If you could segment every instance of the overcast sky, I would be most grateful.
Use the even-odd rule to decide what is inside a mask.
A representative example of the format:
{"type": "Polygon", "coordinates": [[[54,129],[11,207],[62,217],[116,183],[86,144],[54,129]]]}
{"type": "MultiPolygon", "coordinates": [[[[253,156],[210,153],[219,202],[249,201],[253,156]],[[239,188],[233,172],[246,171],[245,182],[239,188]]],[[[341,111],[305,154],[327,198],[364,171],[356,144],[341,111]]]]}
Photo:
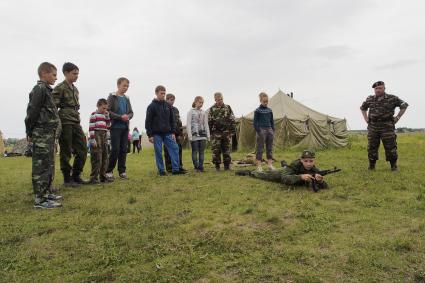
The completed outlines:
{"type": "Polygon", "coordinates": [[[351,129],[362,129],[366,127],[359,110],[362,101],[373,92],[371,84],[378,79],[387,83],[387,92],[397,95],[411,105],[398,126],[425,127],[421,113],[425,112],[423,86],[425,63],[425,1],[374,0],[260,1],[216,1],[90,1],[74,0],[36,1],[2,0],[0,4],[1,65],[0,70],[1,79],[0,128],[7,137],[23,137],[25,133],[24,121],[29,92],[37,80],[36,68],[43,61],[48,61],[58,66],[58,82],[64,79],[60,71],[64,62],[71,61],[80,67],[80,78],[76,84],[80,92],[81,115],[83,127],[87,132],[89,115],[95,108],[96,100],[115,90],[117,77],[125,76],[130,79],[129,95],[135,112],[131,125],[144,129],[145,109],[153,98],[155,85],[162,84],[177,97],[176,105],[185,117],[195,96],[200,95],[205,98],[205,108],[213,104],[213,92],[220,91],[237,116],[249,113],[258,106],[258,92],[265,91],[272,95],[280,89],[286,92],[293,92],[297,100],[323,113],[346,119],[351,129]]]}

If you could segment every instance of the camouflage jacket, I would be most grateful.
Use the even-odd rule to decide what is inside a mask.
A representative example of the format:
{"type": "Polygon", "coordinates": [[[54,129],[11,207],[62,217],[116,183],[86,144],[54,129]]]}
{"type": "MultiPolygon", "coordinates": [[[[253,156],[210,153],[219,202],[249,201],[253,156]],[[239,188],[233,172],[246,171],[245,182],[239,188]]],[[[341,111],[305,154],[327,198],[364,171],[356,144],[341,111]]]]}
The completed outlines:
{"type": "Polygon", "coordinates": [[[236,131],[236,127],[235,118],[232,110],[229,105],[224,105],[220,107],[214,104],[208,111],[208,121],[209,127],[211,134],[223,133],[227,134],[229,133],[234,134],[236,131]]]}
{"type": "Polygon", "coordinates": [[[54,89],[52,94],[54,102],[57,108],[59,108],[59,116],[61,120],[62,124],[80,124],[80,117],[79,110],[80,106],[79,101],[79,94],[78,90],[74,84],[72,88],[66,81],[64,81],[57,85],[54,89]]]}
{"type": "Polygon", "coordinates": [[[182,136],[183,134],[183,126],[179,112],[178,108],[172,106],[172,110],[173,112],[174,118],[176,125],[176,130],[175,135],[178,136],[182,136]]]}
{"type": "Polygon", "coordinates": [[[408,104],[399,98],[397,96],[385,93],[381,99],[374,95],[367,97],[366,101],[364,101],[360,108],[363,112],[369,110],[368,118],[370,123],[379,122],[384,122],[393,121],[394,112],[396,107],[399,107],[400,109],[404,109],[408,107],[408,104]]]}
{"type": "Polygon", "coordinates": [[[299,175],[306,174],[314,174],[321,170],[319,170],[319,169],[314,166],[313,168],[309,170],[305,169],[303,165],[299,159],[294,161],[290,164],[290,165],[284,168],[281,173],[281,182],[287,185],[302,185],[306,184],[306,182],[301,180],[301,176],[299,175]]]}
{"type": "Polygon", "coordinates": [[[25,120],[26,129],[26,133],[28,137],[32,137],[32,133],[35,128],[51,129],[56,131],[60,126],[60,120],[58,114],[57,109],[54,103],[51,95],[52,89],[48,83],[42,81],[38,81],[36,86],[34,87],[29,95],[29,102],[27,108],[27,114],[25,120]]]}

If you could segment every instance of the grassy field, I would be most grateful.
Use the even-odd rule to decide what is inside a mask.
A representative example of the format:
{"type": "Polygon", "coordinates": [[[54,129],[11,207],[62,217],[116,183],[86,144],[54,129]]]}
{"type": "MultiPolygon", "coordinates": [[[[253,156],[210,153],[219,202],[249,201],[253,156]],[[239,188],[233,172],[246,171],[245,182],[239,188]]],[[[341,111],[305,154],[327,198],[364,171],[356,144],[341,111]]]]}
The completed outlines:
{"type": "MultiPolygon", "coordinates": [[[[233,172],[216,173],[210,164],[205,174],[190,173],[186,176],[157,177],[154,165],[153,152],[149,150],[128,157],[128,181],[118,180],[112,184],[63,189],[63,208],[55,210],[36,210],[32,207],[33,201],[30,177],[30,158],[0,158],[0,245],[0,282],[111,282],[276,282],[425,282],[425,184],[424,180],[425,134],[399,135],[399,172],[392,173],[384,161],[379,161],[376,172],[367,171],[366,136],[352,136],[350,148],[321,151],[317,153],[319,167],[324,169],[337,166],[343,169],[342,173],[328,176],[330,189],[314,193],[307,188],[291,188],[246,177],[236,177],[233,172]]],[[[275,153],[277,159],[294,160],[299,153],[294,150],[275,153]]],[[[186,167],[191,169],[188,150],[184,159],[186,167]]],[[[59,185],[62,180],[58,171],[55,183],[59,185]]],[[[234,153],[234,158],[243,157],[245,153],[234,153]]],[[[88,176],[90,164],[84,172],[88,176]]]]}

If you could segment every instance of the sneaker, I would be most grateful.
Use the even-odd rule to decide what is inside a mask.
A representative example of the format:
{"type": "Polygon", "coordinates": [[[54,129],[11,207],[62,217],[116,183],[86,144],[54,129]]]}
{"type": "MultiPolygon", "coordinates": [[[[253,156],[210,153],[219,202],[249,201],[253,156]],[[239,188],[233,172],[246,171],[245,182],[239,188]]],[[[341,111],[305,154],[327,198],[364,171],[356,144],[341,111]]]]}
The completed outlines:
{"type": "Polygon", "coordinates": [[[121,174],[120,172],[119,177],[124,180],[128,180],[129,179],[126,173],[124,172],[122,173],[121,174]]]}
{"type": "Polygon", "coordinates": [[[272,165],[271,165],[267,168],[269,168],[269,171],[276,171],[276,168],[272,165]]]}
{"type": "Polygon", "coordinates": [[[186,168],[181,167],[180,166],[179,171],[186,172],[187,174],[188,170],[184,169],[186,168]]]}
{"type": "Polygon", "coordinates": [[[45,197],[49,200],[53,200],[54,201],[61,200],[63,197],[59,195],[51,194],[49,194],[45,197]]]}
{"type": "Polygon", "coordinates": [[[256,171],[259,172],[263,172],[263,169],[261,165],[259,167],[258,165],[256,171]]]}
{"type": "Polygon", "coordinates": [[[172,175],[180,175],[187,174],[187,171],[179,171],[181,170],[172,172],[172,175]]]}
{"type": "Polygon", "coordinates": [[[87,180],[83,180],[80,175],[76,175],[78,176],[73,176],[73,179],[74,183],[81,185],[91,184],[89,183],[91,182],[87,180]]]}
{"type": "Polygon", "coordinates": [[[51,200],[46,200],[45,201],[38,203],[36,203],[34,204],[34,208],[47,209],[52,209],[57,208],[62,206],[62,204],[51,200]]]}
{"type": "Polygon", "coordinates": [[[114,176],[112,172],[109,172],[105,174],[105,178],[110,181],[113,181],[114,180],[114,176]]]}

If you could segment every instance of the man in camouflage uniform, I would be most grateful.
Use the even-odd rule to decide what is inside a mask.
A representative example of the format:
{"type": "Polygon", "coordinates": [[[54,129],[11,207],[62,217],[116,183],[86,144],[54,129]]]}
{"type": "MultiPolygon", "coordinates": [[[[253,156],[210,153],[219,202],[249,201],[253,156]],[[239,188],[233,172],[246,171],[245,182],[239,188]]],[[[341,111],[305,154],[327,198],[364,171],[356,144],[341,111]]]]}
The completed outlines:
{"type": "Polygon", "coordinates": [[[231,158],[230,154],[231,150],[231,140],[232,136],[236,131],[235,122],[235,118],[232,110],[229,105],[224,104],[223,100],[223,96],[220,92],[216,92],[214,96],[216,102],[208,111],[208,122],[211,135],[211,142],[212,156],[213,162],[217,171],[221,170],[220,169],[221,159],[221,153],[223,156],[224,170],[229,170],[230,168],[231,158]]]}
{"type": "Polygon", "coordinates": [[[405,112],[408,106],[408,104],[396,96],[385,93],[385,84],[381,80],[373,84],[375,95],[369,96],[363,103],[360,108],[365,121],[368,125],[368,147],[369,169],[374,171],[376,162],[378,159],[378,151],[381,139],[385,150],[386,160],[390,162],[392,171],[397,171],[397,158],[398,160],[395,126],[405,112]],[[400,107],[399,113],[394,118],[395,108],[400,107]]]}
{"type": "MultiPolygon", "coordinates": [[[[182,155],[182,148],[183,130],[183,126],[179,112],[178,108],[174,107],[175,97],[173,94],[169,93],[167,94],[166,95],[166,100],[167,102],[170,106],[172,110],[174,116],[174,120],[176,123],[176,133],[175,131],[176,142],[179,148],[180,170],[181,171],[187,171],[187,170],[183,168],[182,155]]],[[[171,159],[168,152],[168,151],[164,144],[164,151],[165,163],[166,171],[168,172],[172,172],[172,168],[171,159]]]]}
{"type": "Polygon", "coordinates": [[[27,140],[33,144],[32,163],[32,181],[35,198],[34,208],[55,208],[62,205],[56,201],[63,197],[55,195],[51,192],[54,170],[54,154],[55,136],[58,132],[60,127],[60,121],[57,110],[51,97],[52,88],[49,86],[54,84],[57,74],[56,67],[50,63],[44,62],[39,66],[38,71],[40,79],[29,95],[29,102],[27,108],[27,114],[25,120],[27,140]]]}
{"type": "Polygon", "coordinates": [[[236,172],[236,175],[248,175],[252,177],[268,181],[277,182],[287,185],[292,186],[310,186],[313,179],[317,180],[317,188],[322,189],[328,188],[328,184],[324,181],[324,177],[317,173],[320,171],[315,165],[315,153],[310,150],[304,150],[301,155],[300,159],[295,160],[288,166],[286,166],[282,169],[271,171],[261,171],[255,170],[251,171],[247,170],[241,170],[236,172]]]}
{"type": "Polygon", "coordinates": [[[52,93],[55,105],[59,108],[59,115],[62,125],[62,132],[59,139],[60,151],[60,165],[64,178],[64,182],[65,186],[71,186],[74,184],[85,184],[89,182],[81,180],[81,176],[87,157],[87,143],[85,135],[80,124],[79,103],[79,94],[78,90],[74,84],[78,78],[79,70],[77,66],[70,62],[63,64],[63,73],[65,77],[64,81],[55,87],[52,93]],[[75,157],[73,165],[71,168],[70,161],[73,153],[75,157]]]}

